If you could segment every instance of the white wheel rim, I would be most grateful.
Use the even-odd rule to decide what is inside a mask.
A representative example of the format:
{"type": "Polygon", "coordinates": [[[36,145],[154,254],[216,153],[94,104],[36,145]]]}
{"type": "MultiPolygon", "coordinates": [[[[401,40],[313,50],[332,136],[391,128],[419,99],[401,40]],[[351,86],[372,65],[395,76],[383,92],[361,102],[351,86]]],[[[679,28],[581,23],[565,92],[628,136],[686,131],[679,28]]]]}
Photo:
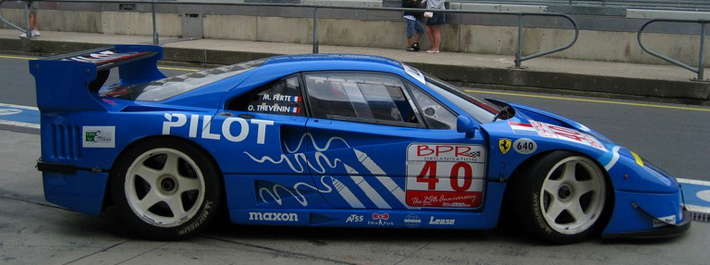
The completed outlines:
{"type": "Polygon", "coordinates": [[[557,163],[547,174],[541,188],[540,209],[548,225],[558,233],[570,235],[581,233],[590,228],[599,218],[605,203],[606,187],[604,175],[597,165],[587,158],[575,156],[566,158],[557,163]]]}
{"type": "Polygon", "coordinates": [[[161,227],[174,227],[183,224],[196,215],[204,200],[205,194],[205,186],[203,174],[195,162],[187,155],[177,150],[168,148],[158,148],[147,151],[136,158],[127,171],[124,184],[125,196],[130,207],[137,216],[147,223],[161,227]]]}

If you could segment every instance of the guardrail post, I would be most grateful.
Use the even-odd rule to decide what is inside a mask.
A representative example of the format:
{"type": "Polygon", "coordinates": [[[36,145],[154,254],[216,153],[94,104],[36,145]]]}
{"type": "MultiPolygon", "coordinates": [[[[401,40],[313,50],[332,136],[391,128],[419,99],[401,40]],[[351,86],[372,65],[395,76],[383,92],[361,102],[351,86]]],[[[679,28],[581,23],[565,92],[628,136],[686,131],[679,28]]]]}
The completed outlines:
{"type": "Polygon", "coordinates": [[[704,53],[705,37],[706,23],[701,23],[700,45],[698,73],[698,77],[699,81],[703,81],[704,79],[704,53]]]}
{"type": "MultiPolygon", "coordinates": [[[[31,38],[31,32],[32,31],[26,30],[30,28],[29,23],[29,19],[27,6],[25,6],[25,17],[27,18],[25,22],[26,22],[27,29],[25,29],[8,21],[0,14],[0,22],[3,23],[28,35],[29,38],[31,38]]],[[[0,5],[2,4],[1,2],[0,5]]]]}
{"type": "Polygon", "coordinates": [[[710,80],[704,80],[704,55],[705,35],[706,24],[710,23],[710,20],[693,20],[671,19],[652,19],[643,24],[638,31],[637,38],[639,45],[643,50],[651,55],[666,61],[670,63],[681,67],[694,73],[696,73],[697,77],[690,80],[696,81],[710,82],[710,80]],[[668,22],[691,23],[697,23],[701,24],[700,43],[700,47],[698,63],[698,67],[696,68],[680,61],[661,54],[650,49],[642,42],[642,34],[647,26],[656,22],[668,22]]]}
{"type": "Polygon", "coordinates": [[[26,22],[26,28],[25,32],[27,40],[32,38],[32,30],[30,26],[29,17],[29,11],[31,3],[30,1],[27,1],[26,5],[24,5],[24,14],[26,22]]]}
{"type": "Polygon", "coordinates": [[[317,12],[318,8],[314,6],[313,11],[313,49],[312,53],[317,54],[319,53],[319,48],[317,30],[317,20],[318,20],[317,16],[317,12]]]}
{"type": "Polygon", "coordinates": [[[521,68],[522,59],[522,47],[523,37],[522,24],[523,16],[522,14],[518,14],[518,34],[517,51],[515,57],[515,67],[517,68],[521,68]]]}
{"type": "Polygon", "coordinates": [[[153,32],[153,45],[159,45],[159,38],[157,30],[156,16],[155,7],[155,0],[152,0],[151,2],[152,14],[153,32]]]}

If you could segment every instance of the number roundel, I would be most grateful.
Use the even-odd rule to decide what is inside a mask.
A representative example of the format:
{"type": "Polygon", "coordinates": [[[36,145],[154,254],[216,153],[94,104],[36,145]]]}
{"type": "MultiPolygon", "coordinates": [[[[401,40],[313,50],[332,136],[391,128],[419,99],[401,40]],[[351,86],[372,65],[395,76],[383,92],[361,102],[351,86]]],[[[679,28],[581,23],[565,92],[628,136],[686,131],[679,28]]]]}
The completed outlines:
{"type": "Polygon", "coordinates": [[[530,154],[536,151],[537,150],[537,146],[536,142],[531,139],[527,138],[519,138],[521,139],[517,139],[513,144],[513,149],[514,147],[515,151],[521,154],[530,154]]]}

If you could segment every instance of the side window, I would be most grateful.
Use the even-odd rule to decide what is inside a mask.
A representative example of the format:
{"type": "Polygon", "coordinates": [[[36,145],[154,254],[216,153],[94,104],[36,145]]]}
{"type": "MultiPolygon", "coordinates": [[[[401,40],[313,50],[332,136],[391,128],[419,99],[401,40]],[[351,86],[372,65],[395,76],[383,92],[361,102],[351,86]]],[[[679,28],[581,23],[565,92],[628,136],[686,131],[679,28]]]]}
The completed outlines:
{"type": "Polygon", "coordinates": [[[262,88],[256,90],[258,93],[252,93],[242,96],[230,103],[227,109],[232,110],[265,113],[300,116],[304,116],[303,103],[298,77],[293,76],[266,85],[262,88]]]}
{"type": "Polygon", "coordinates": [[[316,118],[343,120],[418,127],[423,126],[417,118],[416,114],[406,96],[404,90],[404,86],[399,78],[382,74],[366,73],[313,73],[305,75],[305,81],[308,93],[312,116],[316,118]]]}
{"type": "Polygon", "coordinates": [[[457,116],[451,112],[427,94],[417,89],[411,89],[412,94],[421,110],[423,118],[431,129],[452,129],[456,128],[457,116]]]}

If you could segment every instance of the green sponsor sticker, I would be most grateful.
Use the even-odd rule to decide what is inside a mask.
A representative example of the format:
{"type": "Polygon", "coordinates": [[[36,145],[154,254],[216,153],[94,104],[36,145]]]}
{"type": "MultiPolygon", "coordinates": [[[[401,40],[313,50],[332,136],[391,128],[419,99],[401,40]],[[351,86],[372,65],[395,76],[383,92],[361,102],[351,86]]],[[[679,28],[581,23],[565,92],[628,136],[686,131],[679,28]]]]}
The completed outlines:
{"type": "Polygon", "coordinates": [[[99,131],[87,131],[85,135],[85,141],[90,142],[95,142],[95,137],[101,132],[99,131]]]}

